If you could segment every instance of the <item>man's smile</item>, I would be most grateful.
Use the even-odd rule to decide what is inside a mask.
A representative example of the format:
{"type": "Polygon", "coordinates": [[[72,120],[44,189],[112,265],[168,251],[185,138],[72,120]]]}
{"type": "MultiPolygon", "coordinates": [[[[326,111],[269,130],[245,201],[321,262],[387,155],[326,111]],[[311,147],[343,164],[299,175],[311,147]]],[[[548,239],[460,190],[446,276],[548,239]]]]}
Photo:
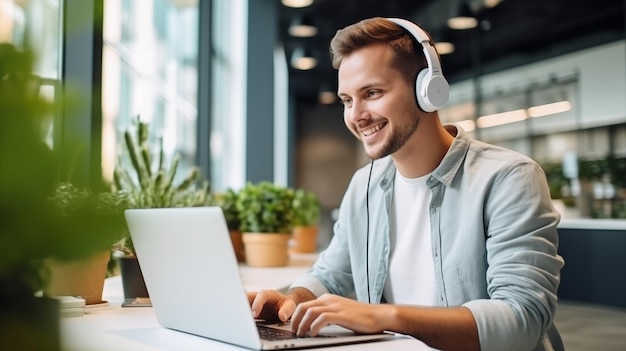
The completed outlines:
{"type": "Polygon", "coordinates": [[[386,125],[386,122],[382,122],[384,123],[379,123],[377,124],[361,130],[362,135],[366,137],[371,135],[375,133],[381,129],[386,125]]]}

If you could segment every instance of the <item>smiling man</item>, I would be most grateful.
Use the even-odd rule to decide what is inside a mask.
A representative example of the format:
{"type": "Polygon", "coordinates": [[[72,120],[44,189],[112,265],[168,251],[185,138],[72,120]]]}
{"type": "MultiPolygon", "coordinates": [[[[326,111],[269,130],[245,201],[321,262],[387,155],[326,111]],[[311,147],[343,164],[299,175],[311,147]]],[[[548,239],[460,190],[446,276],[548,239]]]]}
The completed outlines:
{"type": "Polygon", "coordinates": [[[561,350],[563,346],[553,322],[563,259],[557,254],[559,213],[553,208],[544,173],[534,161],[520,154],[472,139],[457,126],[441,124],[437,111],[447,100],[448,88],[439,66],[439,60],[429,36],[413,23],[397,19],[371,18],[339,30],[331,42],[332,62],[338,73],[338,94],[344,106],[344,120],[347,127],[362,143],[372,163],[355,173],[342,201],[332,240],[308,274],[294,283],[286,294],[268,290],[248,293],[254,317],[286,320],[291,318],[293,331],[300,335],[316,335],[323,326],[337,324],[361,333],[390,331],[413,336],[440,350],[561,350]]]}

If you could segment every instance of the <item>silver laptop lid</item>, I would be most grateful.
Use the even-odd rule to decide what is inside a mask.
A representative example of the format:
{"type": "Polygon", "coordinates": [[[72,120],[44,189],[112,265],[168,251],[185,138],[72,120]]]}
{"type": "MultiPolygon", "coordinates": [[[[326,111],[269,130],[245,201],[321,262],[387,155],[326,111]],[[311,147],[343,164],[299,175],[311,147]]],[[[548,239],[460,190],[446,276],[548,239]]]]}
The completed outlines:
{"type": "MultiPolygon", "coordinates": [[[[339,326],[328,326],[321,330],[320,337],[272,341],[260,339],[255,320],[253,319],[224,217],[220,207],[193,207],[188,208],[138,209],[126,210],[125,215],[157,320],[164,327],[257,350],[270,349],[297,348],[368,341],[389,338],[391,334],[360,335],[339,326]]],[[[283,325],[272,325],[280,329],[290,329],[283,325]]]]}
{"type": "Polygon", "coordinates": [[[130,232],[158,322],[165,327],[253,349],[261,349],[261,344],[245,291],[240,278],[237,262],[221,207],[194,207],[189,208],[137,209],[126,210],[125,215],[130,232]]]}

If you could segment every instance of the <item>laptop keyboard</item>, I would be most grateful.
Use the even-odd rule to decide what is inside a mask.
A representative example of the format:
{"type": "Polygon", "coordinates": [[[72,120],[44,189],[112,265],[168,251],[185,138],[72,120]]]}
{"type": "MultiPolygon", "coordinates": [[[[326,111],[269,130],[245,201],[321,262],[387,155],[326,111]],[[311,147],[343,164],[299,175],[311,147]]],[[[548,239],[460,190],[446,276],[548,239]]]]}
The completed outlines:
{"type": "MultiPolygon", "coordinates": [[[[257,324],[257,328],[259,333],[260,338],[264,340],[271,341],[284,340],[301,338],[295,334],[290,331],[286,330],[269,327],[257,324]]],[[[332,338],[337,337],[332,335],[318,335],[317,338],[332,338]]],[[[303,337],[306,338],[307,336],[303,337]]]]}
{"type": "Polygon", "coordinates": [[[298,336],[290,331],[273,328],[260,325],[257,326],[261,339],[271,341],[282,340],[298,338],[298,336]]]}

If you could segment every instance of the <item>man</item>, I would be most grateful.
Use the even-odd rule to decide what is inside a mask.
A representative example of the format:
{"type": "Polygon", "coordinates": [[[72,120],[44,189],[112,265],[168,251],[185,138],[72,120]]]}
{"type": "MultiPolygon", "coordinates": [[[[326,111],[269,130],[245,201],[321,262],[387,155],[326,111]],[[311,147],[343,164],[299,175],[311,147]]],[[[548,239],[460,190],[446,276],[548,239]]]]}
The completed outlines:
{"type": "Polygon", "coordinates": [[[439,63],[437,57],[424,56],[431,44],[428,39],[418,44],[414,31],[389,19],[374,18],[362,21],[337,32],[331,43],[332,63],[338,71],[338,94],[343,103],[345,125],[361,141],[372,163],[356,172],[342,201],[332,240],[308,274],[294,283],[286,294],[268,290],[249,293],[253,314],[256,318],[291,320],[292,328],[298,335],[316,335],[323,326],[337,324],[361,333],[388,331],[414,336],[432,347],[443,350],[549,350],[562,348],[560,338],[553,324],[562,259],[557,253],[558,238],[556,228],[560,217],[552,205],[544,173],[537,164],[525,156],[471,139],[460,129],[452,125],[443,126],[434,108],[416,81],[419,72],[439,63]]]}

